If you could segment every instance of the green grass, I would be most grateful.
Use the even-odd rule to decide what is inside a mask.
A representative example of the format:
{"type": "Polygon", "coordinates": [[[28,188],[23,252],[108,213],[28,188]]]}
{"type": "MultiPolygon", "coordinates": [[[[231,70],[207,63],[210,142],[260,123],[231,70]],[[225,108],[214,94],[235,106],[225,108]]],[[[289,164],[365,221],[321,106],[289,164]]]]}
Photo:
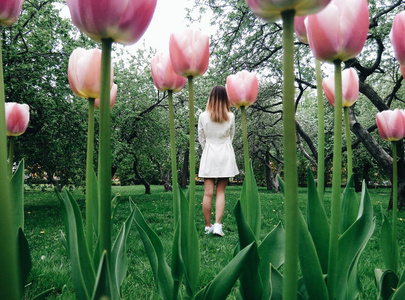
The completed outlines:
{"type": "MultiPolygon", "coordinates": [[[[70,273],[70,265],[68,256],[60,241],[60,232],[64,230],[60,204],[52,190],[36,190],[27,188],[25,194],[25,232],[30,246],[33,265],[25,291],[25,299],[31,299],[36,295],[51,288],[53,289],[46,299],[75,299],[70,273]]],[[[222,238],[204,235],[204,223],[201,208],[201,202],[203,194],[203,186],[197,186],[196,195],[196,225],[200,240],[201,264],[199,290],[207,285],[232,258],[234,249],[238,241],[236,222],[233,213],[234,206],[239,197],[241,188],[237,186],[228,186],[226,193],[226,205],[223,220],[224,231],[226,235],[222,238]]],[[[145,195],[142,185],[129,187],[112,187],[113,194],[118,194],[119,198],[114,229],[116,233],[129,212],[128,197],[132,198],[142,212],[147,222],[155,231],[162,241],[168,262],[170,263],[173,232],[172,193],[165,193],[162,186],[152,186],[151,195],[145,195]]],[[[124,299],[159,299],[152,273],[142,242],[135,226],[133,226],[128,241],[129,271],[122,287],[124,299]]],[[[390,194],[390,189],[369,190],[373,202],[376,219],[376,229],[360,259],[359,272],[362,288],[360,299],[376,299],[376,291],[373,272],[374,268],[382,268],[383,264],[379,247],[379,234],[381,222],[381,206],[386,209],[390,194]]],[[[262,238],[279,223],[283,221],[284,202],[283,195],[271,193],[260,187],[259,191],[262,208],[262,238]]],[[[398,221],[400,249],[404,248],[405,228],[404,230],[405,213],[400,211],[398,221]]],[[[85,196],[82,190],[73,190],[73,194],[83,210],[85,196]]],[[[299,193],[301,209],[305,212],[306,200],[306,188],[300,188],[299,193]]],[[[325,195],[325,206],[329,213],[330,190],[328,188],[325,195]]],[[[400,250],[402,262],[404,260],[404,251],[400,250]]],[[[232,294],[229,299],[235,299],[232,294]]],[[[400,270],[405,267],[403,263],[400,270]]]]}

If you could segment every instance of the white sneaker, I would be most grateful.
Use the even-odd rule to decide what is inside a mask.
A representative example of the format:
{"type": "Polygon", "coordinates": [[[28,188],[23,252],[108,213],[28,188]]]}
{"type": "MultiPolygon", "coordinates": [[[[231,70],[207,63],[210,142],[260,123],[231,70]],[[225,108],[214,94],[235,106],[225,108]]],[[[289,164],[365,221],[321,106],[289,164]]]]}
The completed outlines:
{"type": "Polygon", "coordinates": [[[219,236],[223,236],[225,235],[222,230],[222,224],[216,223],[212,226],[213,230],[213,234],[219,236]]]}
{"type": "Polygon", "coordinates": [[[210,227],[208,226],[205,227],[205,234],[211,234],[213,231],[213,226],[211,225],[210,227]]]}

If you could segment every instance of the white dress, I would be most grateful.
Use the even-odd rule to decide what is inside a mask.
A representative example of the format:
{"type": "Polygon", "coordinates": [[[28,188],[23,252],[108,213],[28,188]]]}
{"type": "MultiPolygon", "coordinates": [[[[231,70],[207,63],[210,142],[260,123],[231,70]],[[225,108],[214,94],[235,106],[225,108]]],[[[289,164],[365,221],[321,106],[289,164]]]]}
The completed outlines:
{"type": "Polygon", "coordinates": [[[229,120],[225,122],[220,123],[212,121],[208,112],[206,111],[200,114],[198,124],[198,135],[199,141],[203,150],[201,158],[198,176],[201,178],[226,178],[233,177],[239,173],[235,158],[234,148],[233,150],[232,142],[235,130],[235,117],[232,112],[228,112],[229,120]]]}

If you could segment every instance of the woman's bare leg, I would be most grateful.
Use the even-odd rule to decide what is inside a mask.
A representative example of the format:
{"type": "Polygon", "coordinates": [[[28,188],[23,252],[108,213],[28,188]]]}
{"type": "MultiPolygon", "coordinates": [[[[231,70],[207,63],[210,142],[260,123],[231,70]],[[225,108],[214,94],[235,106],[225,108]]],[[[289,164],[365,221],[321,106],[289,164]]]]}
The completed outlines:
{"type": "Polygon", "coordinates": [[[225,205],[225,190],[228,183],[228,178],[219,178],[217,182],[216,193],[215,214],[215,223],[217,223],[221,224],[221,221],[223,216],[225,205]]]}
{"type": "Polygon", "coordinates": [[[215,183],[214,179],[210,178],[205,178],[204,181],[204,193],[202,206],[205,224],[205,226],[210,227],[211,225],[211,209],[214,190],[215,183]]]}

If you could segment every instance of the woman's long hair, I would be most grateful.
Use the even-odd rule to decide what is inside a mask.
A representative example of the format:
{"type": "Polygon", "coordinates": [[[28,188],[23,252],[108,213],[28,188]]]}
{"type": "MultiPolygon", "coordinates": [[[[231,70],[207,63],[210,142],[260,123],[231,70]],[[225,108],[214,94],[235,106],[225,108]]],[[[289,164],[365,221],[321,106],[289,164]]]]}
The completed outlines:
{"type": "Polygon", "coordinates": [[[216,86],[211,90],[207,104],[206,109],[209,113],[212,121],[221,123],[229,120],[228,112],[230,111],[230,104],[225,87],[221,86],[216,86]]]}

